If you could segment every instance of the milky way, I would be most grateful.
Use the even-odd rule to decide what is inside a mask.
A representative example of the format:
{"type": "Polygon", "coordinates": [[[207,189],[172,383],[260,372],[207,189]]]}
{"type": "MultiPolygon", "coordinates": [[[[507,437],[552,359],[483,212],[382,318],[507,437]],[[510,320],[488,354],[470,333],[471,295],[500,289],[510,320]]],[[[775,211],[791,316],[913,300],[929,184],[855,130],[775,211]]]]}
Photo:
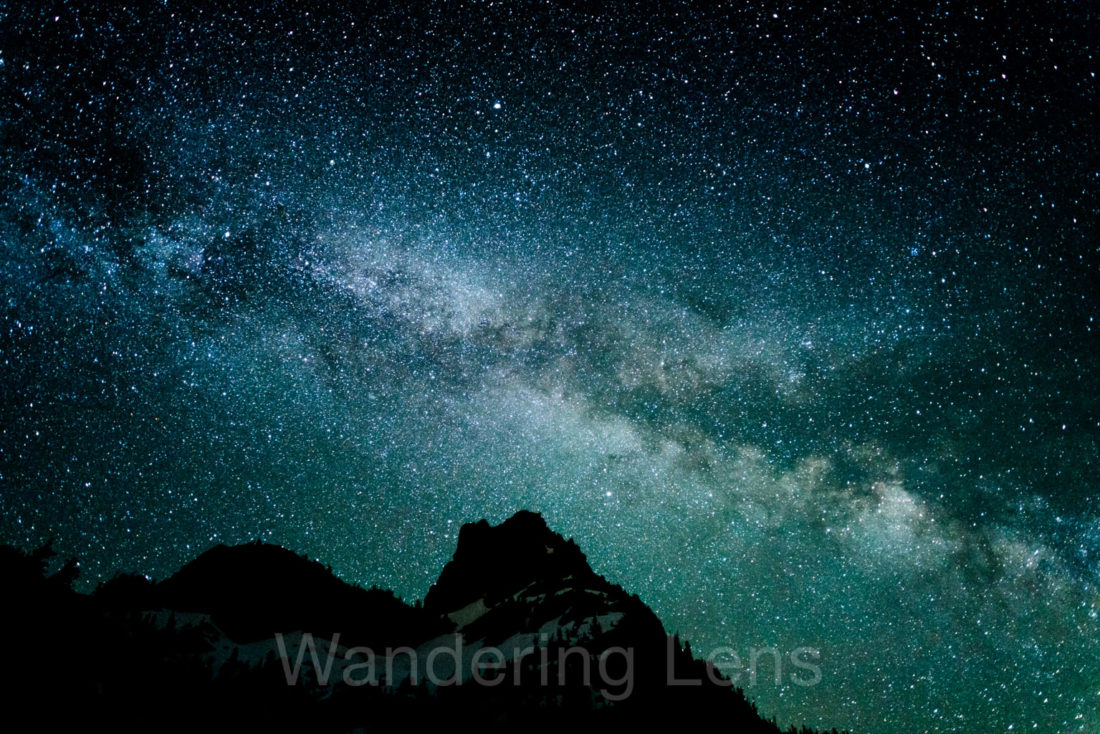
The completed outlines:
{"type": "Polygon", "coordinates": [[[640,596],[701,655],[718,648],[820,649],[821,683],[741,677],[749,696],[779,722],[875,731],[1100,731],[1100,567],[1098,273],[1096,7],[1087,3],[1019,7],[952,3],[871,11],[836,4],[811,12],[763,2],[717,10],[668,1],[655,16],[623,3],[273,3],[225,10],[162,2],[0,4],[2,381],[0,408],[0,540],[28,547],[47,541],[81,559],[83,588],[124,570],[164,577],[211,545],[265,539],[326,562],[344,579],[421,599],[451,553],[461,523],[532,508],[585,550],[595,570],[640,596]]]}

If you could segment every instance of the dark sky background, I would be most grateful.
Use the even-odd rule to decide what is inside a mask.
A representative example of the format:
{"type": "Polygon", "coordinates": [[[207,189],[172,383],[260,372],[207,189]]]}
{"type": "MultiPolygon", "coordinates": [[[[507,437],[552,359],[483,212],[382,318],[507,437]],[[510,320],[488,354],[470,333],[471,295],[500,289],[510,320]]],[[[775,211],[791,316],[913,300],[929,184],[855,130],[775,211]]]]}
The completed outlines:
{"type": "Polygon", "coordinates": [[[769,718],[867,732],[974,731],[1100,731],[1100,413],[1097,3],[846,5],[800,10],[772,2],[739,5],[511,2],[231,3],[233,10],[166,2],[0,2],[0,540],[30,547],[54,537],[59,552],[81,558],[84,589],[122,570],[164,577],[212,544],[264,539],[323,560],[345,579],[421,599],[452,552],[461,523],[532,508],[585,550],[595,570],[639,595],[702,656],[719,646],[821,649],[819,686],[776,685],[767,668],[747,691],[769,718]]]}

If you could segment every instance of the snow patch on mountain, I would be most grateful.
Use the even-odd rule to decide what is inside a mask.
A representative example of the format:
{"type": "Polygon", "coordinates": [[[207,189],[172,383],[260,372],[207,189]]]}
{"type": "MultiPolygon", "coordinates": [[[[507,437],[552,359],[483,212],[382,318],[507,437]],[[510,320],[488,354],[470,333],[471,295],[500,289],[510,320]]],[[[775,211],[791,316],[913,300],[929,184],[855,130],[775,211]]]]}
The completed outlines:
{"type": "Polygon", "coordinates": [[[479,599],[447,615],[448,619],[460,630],[483,616],[490,610],[486,604],[484,598],[479,599]]]}

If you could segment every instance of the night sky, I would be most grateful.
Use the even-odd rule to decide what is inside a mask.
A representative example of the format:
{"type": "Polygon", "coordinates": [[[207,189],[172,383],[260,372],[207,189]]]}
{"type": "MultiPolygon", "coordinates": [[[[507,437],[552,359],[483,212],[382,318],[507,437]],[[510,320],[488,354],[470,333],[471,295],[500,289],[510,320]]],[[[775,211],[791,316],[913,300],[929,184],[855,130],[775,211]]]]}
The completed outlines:
{"type": "Polygon", "coordinates": [[[1097,4],[905,4],[873,10],[838,2],[808,12],[772,2],[741,5],[509,2],[227,3],[231,11],[178,3],[25,2],[0,2],[0,541],[32,548],[53,537],[58,552],[82,559],[82,589],[125,570],[163,578],[213,544],[265,539],[330,564],[343,579],[421,599],[453,552],[460,524],[531,508],[584,549],[595,570],[640,596],[702,656],[718,646],[821,649],[819,686],[775,685],[768,667],[746,691],[768,718],[866,732],[983,731],[1100,732],[1100,251],[1097,4]]]}

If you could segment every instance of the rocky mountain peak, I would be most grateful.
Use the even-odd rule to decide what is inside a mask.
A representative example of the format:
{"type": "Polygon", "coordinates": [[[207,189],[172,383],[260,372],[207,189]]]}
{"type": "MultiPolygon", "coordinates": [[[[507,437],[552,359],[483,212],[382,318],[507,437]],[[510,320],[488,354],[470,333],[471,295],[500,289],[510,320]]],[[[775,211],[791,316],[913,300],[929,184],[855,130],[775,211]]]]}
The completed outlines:
{"type": "Polygon", "coordinates": [[[589,566],[586,557],[575,543],[550,530],[540,514],[528,511],[521,511],[499,525],[493,527],[485,520],[466,524],[461,528],[455,553],[425,597],[424,604],[426,608],[442,613],[460,608],[478,599],[494,599],[510,596],[528,587],[545,585],[560,588],[572,584],[587,583],[597,578],[589,566]]]}

